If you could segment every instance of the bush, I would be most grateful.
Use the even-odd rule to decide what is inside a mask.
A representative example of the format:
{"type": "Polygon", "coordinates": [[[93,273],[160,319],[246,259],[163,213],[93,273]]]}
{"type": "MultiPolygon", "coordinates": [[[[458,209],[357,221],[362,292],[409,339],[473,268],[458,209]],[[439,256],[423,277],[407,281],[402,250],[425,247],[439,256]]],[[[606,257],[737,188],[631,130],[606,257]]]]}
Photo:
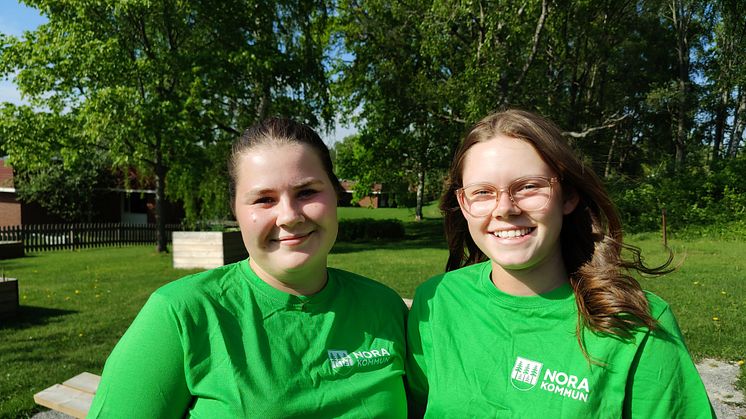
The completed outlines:
{"type": "Polygon", "coordinates": [[[701,168],[674,175],[652,171],[639,181],[622,177],[610,180],[607,185],[614,201],[617,205],[626,230],[630,232],[639,232],[660,230],[662,209],[666,209],[669,230],[674,231],[683,230],[702,231],[701,227],[721,225],[732,227],[734,221],[742,220],[746,214],[746,191],[741,180],[742,174],[746,169],[746,158],[725,162],[716,172],[701,168]]]}
{"type": "Polygon", "coordinates": [[[361,218],[359,219],[344,219],[339,221],[339,232],[337,238],[338,241],[360,241],[386,239],[389,240],[397,240],[405,238],[405,232],[403,223],[399,220],[391,219],[378,220],[367,218],[361,218]]]}

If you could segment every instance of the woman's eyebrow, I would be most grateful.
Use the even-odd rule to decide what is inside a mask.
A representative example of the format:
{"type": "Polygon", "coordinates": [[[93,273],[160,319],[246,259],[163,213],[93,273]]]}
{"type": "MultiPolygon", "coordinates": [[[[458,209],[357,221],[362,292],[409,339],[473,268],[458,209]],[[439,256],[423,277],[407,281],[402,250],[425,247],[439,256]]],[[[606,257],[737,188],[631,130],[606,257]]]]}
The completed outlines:
{"type": "Polygon", "coordinates": [[[293,189],[302,189],[311,186],[323,185],[323,181],[319,179],[315,178],[309,178],[301,181],[292,186],[293,189]]]}

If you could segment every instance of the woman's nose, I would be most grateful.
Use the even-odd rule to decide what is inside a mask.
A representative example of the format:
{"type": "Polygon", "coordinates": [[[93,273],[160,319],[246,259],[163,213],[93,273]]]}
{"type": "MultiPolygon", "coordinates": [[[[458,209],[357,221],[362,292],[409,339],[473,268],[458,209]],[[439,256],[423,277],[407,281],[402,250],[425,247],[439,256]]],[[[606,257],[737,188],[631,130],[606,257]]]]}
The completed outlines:
{"type": "Polygon", "coordinates": [[[276,225],[286,225],[284,226],[293,225],[302,222],[305,220],[300,206],[298,202],[291,199],[281,199],[279,204],[277,207],[276,225]]]}
{"type": "Polygon", "coordinates": [[[508,190],[500,190],[498,193],[497,202],[495,208],[492,213],[492,216],[498,218],[503,218],[511,215],[515,215],[521,212],[520,208],[515,205],[509,194],[508,190]]]}

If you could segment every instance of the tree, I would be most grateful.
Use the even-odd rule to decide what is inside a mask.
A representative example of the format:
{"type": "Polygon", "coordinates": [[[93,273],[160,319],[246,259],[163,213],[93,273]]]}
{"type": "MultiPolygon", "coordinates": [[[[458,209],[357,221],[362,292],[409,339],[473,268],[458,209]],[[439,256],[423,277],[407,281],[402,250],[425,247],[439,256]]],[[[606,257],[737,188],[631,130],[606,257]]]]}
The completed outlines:
{"type": "Polygon", "coordinates": [[[705,86],[705,101],[712,110],[712,123],[714,131],[712,135],[711,168],[715,170],[721,158],[735,158],[734,151],[738,149],[743,135],[744,110],[746,110],[746,99],[742,93],[746,80],[740,65],[746,58],[746,28],[743,24],[739,6],[743,6],[742,1],[728,0],[715,3],[711,10],[709,27],[714,28],[707,40],[708,47],[700,53],[707,82],[705,86]]]}
{"type": "Polygon", "coordinates": [[[666,5],[668,13],[663,14],[669,21],[675,35],[676,67],[677,71],[676,82],[676,108],[674,114],[674,120],[676,125],[674,135],[676,152],[675,161],[677,169],[683,168],[685,161],[689,131],[693,117],[692,104],[694,99],[691,79],[692,67],[691,58],[693,43],[698,41],[701,33],[698,20],[703,12],[703,5],[695,0],[669,0],[666,5]]]}
{"type": "MultiPolygon", "coordinates": [[[[426,174],[432,169],[445,166],[457,139],[454,135],[454,125],[461,127],[462,123],[443,118],[448,112],[448,104],[439,95],[437,84],[440,77],[434,73],[432,63],[422,51],[421,18],[428,8],[427,2],[407,1],[346,1],[341,4],[337,32],[343,40],[343,48],[355,59],[340,66],[341,75],[337,85],[337,96],[342,97],[344,106],[349,110],[360,109],[360,143],[376,160],[377,172],[401,173],[401,177],[411,177],[417,194],[415,218],[422,219],[426,174]]],[[[370,171],[361,175],[370,180],[378,173],[370,171]]]]}
{"type": "MultiPolygon", "coordinates": [[[[244,127],[271,114],[293,116],[314,125],[332,120],[323,64],[328,10],[326,3],[303,0],[287,0],[272,4],[244,0],[179,2],[170,0],[99,1],[29,0],[25,3],[40,10],[50,20],[20,40],[7,37],[1,53],[1,75],[17,71],[16,84],[32,105],[17,112],[6,104],[5,118],[24,118],[27,126],[40,117],[35,110],[44,108],[52,115],[72,121],[65,127],[58,127],[57,137],[64,137],[61,148],[50,147],[46,158],[61,158],[91,151],[103,153],[114,167],[133,167],[154,179],[156,192],[155,218],[158,225],[158,251],[166,251],[163,202],[167,192],[175,198],[183,200],[191,218],[201,215],[201,206],[216,208],[202,203],[216,196],[195,196],[203,182],[213,186],[219,184],[212,170],[217,161],[224,166],[226,145],[244,127]]],[[[15,160],[22,160],[36,145],[48,143],[46,136],[31,137],[19,132],[18,137],[7,140],[16,145],[9,151],[15,160]]]]}
{"type": "Polygon", "coordinates": [[[20,199],[26,202],[36,202],[50,213],[66,220],[75,221],[89,221],[92,214],[94,188],[99,187],[100,175],[105,170],[105,164],[100,153],[91,152],[84,158],[76,154],[66,155],[65,151],[68,146],[69,136],[59,134],[70,131],[75,120],[69,115],[58,115],[42,112],[32,112],[26,107],[6,106],[0,114],[0,138],[6,138],[3,148],[14,157],[11,161],[15,172],[14,185],[20,199]],[[24,145],[17,142],[19,138],[44,138],[46,141],[30,142],[24,145]],[[58,156],[50,159],[50,155],[58,156]]]}

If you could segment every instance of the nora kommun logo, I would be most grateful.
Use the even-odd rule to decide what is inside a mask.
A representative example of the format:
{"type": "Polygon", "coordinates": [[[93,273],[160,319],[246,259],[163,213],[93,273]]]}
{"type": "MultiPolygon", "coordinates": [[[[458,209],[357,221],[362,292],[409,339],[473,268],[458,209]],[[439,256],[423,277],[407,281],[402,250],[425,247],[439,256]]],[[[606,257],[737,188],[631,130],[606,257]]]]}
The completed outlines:
{"type": "Polygon", "coordinates": [[[331,364],[332,369],[336,369],[345,366],[353,366],[353,361],[346,350],[328,350],[328,354],[331,364]]]}
{"type": "Polygon", "coordinates": [[[511,384],[517,389],[523,391],[529,390],[537,384],[543,365],[542,363],[519,357],[517,357],[511,373],[511,384]]]}
{"type": "Polygon", "coordinates": [[[361,367],[374,367],[387,365],[391,362],[392,356],[390,351],[383,347],[376,349],[353,351],[351,355],[347,350],[331,349],[327,350],[332,369],[337,369],[343,367],[350,367],[354,366],[361,367]]]}

